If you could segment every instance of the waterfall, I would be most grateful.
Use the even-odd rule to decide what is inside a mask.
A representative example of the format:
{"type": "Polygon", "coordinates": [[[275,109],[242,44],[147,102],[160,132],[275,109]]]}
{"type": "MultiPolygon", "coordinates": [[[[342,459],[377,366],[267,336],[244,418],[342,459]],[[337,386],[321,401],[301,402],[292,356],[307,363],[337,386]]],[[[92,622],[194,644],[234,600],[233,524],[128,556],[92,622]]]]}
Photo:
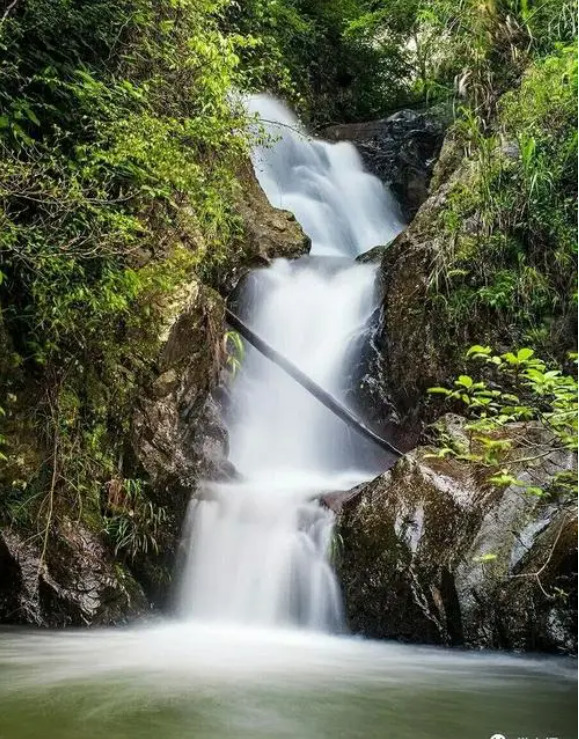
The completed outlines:
{"type": "MultiPolygon", "coordinates": [[[[230,457],[241,479],[227,484],[207,484],[202,497],[191,504],[185,537],[190,549],[181,588],[181,614],[189,618],[265,626],[296,626],[333,632],[341,628],[341,599],[330,561],[333,515],[314,500],[320,493],[347,489],[377,472],[358,462],[361,441],[338,419],[276,366],[248,346],[242,367],[234,381],[229,421],[230,457]]],[[[271,204],[292,211],[312,241],[311,255],[292,263],[279,259],[271,267],[254,272],[245,287],[242,308],[245,319],[258,334],[324,388],[343,400],[354,340],[373,309],[375,266],[355,263],[355,256],[374,246],[388,242],[403,228],[393,198],[378,180],[365,172],[355,148],[349,143],[330,144],[310,138],[286,107],[271,97],[260,95],[249,98],[248,109],[259,117],[269,140],[253,151],[254,170],[271,204]]]]}

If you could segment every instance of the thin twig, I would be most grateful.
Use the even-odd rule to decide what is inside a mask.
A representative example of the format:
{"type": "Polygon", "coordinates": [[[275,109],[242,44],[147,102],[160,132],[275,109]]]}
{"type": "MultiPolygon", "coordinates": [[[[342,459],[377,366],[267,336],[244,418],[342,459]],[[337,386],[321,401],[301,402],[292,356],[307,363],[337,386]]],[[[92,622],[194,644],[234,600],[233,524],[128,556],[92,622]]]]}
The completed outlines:
{"type": "Polygon", "coordinates": [[[511,575],[511,579],[520,578],[531,578],[536,580],[541,591],[548,600],[553,600],[555,596],[546,592],[545,588],[544,588],[540,578],[542,574],[550,563],[564,529],[567,522],[567,518],[564,518],[549,552],[549,554],[546,560],[539,570],[533,573],[524,573],[511,575]]]}
{"type": "Polygon", "coordinates": [[[559,451],[563,451],[567,448],[563,446],[561,447],[552,448],[544,452],[538,454],[534,456],[519,459],[509,460],[510,464],[516,464],[530,462],[544,457],[559,451]]]}
{"type": "Polygon", "coordinates": [[[44,537],[42,550],[38,565],[37,584],[39,584],[41,572],[45,559],[48,544],[49,532],[52,521],[54,506],[54,497],[58,475],[58,461],[59,443],[58,422],[53,405],[49,396],[48,398],[53,426],[52,472],[49,493],[49,505],[44,533],[44,537]]]}
{"type": "Polygon", "coordinates": [[[20,0],[12,0],[12,1],[8,6],[5,11],[0,20],[0,26],[4,23],[8,16],[12,11],[15,7],[19,1],[20,0]]]}

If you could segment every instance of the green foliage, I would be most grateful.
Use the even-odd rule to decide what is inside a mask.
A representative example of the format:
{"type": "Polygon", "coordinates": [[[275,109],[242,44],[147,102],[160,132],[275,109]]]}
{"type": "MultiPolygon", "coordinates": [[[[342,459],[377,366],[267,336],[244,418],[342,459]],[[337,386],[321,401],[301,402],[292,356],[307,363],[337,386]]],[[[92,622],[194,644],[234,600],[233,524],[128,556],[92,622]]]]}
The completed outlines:
{"type": "Polygon", "coordinates": [[[416,83],[428,95],[434,98],[454,92],[480,116],[487,126],[497,100],[504,91],[516,85],[522,72],[534,58],[553,53],[559,44],[573,43],[576,31],[576,0],[422,0],[418,13],[419,25],[416,41],[419,74],[416,83]]]}
{"type": "Polygon", "coordinates": [[[327,555],[330,562],[336,567],[344,551],[344,541],[342,535],[334,529],[328,547],[328,553],[327,555]]]}
{"type": "Polygon", "coordinates": [[[224,26],[236,29],[247,41],[240,49],[246,87],[259,90],[268,89],[289,98],[309,119],[319,123],[365,119],[380,116],[403,105],[458,96],[487,121],[500,95],[515,84],[531,59],[552,53],[558,44],[573,42],[575,30],[575,0],[372,0],[234,0],[224,16],[224,26]]]}
{"type": "Polygon", "coordinates": [[[473,558],[473,561],[484,564],[485,563],[491,562],[496,560],[497,559],[497,555],[492,553],[487,553],[473,558]]]}
{"type": "Polygon", "coordinates": [[[162,535],[163,526],[167,521],[167,513],[163,507],[156,506],[145,496],[142,481],[134,479],[125,479],[116,487],[114,499],[109,501],[108,515],[104,519],[104,531],[114,544],[115,554],[121,553],[132,560],[140,555],[150,553],[159,554],[159,541],[162,535]]]}
{"type": "MultiPolygon", "coordinates": [[[[437,387],[429,389],[430,393],[444,396],[448,402],[462,405],[471,421],[466,428],[469,434],[468,449],[445,445],[436,456],[452,455],[490,468],[492,473],[487,479],[491,484],[501,487],[515,485],[525,490],[527,494],[544,495],[541,488],[521,482],[517,477],[517,470],[537,459],[559,450],[577,451],[578,422],[577,379],[556,369],[550,368],[527,347],[497,355],[487,346],[475,345],[468,350],[467,357],[478,364],[481,379],[476,380],[468,375],[461,375],[455,380],[452,388],[437,387]],[[551,439],[550,447],[545,451],[527,456],[514,455],[515,440],[511,434],[517,435],[516,448],[532,447],[532,427],[526,426],[531,421],[543,428],[551,439]]],[[[558,498],[576,494],[576,473],[571,476],[565,473],[552,482],[558,498]]]]}
{"type": "MultiPolygon", "coordinates": [[[[230,90],[238,84],[238,50],[247,40],[221,29],[226,2],[219,0],[98,0],[31,0],[11,4],[0,23],[0,299],[4,348],[16,358],[15,369],[0,373],[0,391],[17,399],[10,406],[5,432],[2,517],[48,531],[51,515],[76,514],[101,529],[100,494],[104,482],[117,476],[136,392],[151,372],[165,307],[177,289],[200,272],[207,273],[239,250],[239,223],[233,209],[238,187],[235,171],[248,150],[243,113],[231,101],[230,90]],[[48,453],[41,464],[26,468],[15,445],[25,416],[48,453]]],[[[130,553],[153,543],[155,512],[135,500],[132,515],[117,516],[116,544],[130,553]],[[134,531],[129,521],[142,521],[134,531]]]]}
{"type": "Polygon", "coordinates": [[[574,339],[573,316],[576,312],[577,248],[576,192],[577,188],[577,142],[576,119],[577,89],[577,57],[575,48],[562,47],[552,55],[533,64],[523,77],[521,86],[501,97],[493,133],[485,133],[481,119],[466,109],[455,130],[470,155],[471,169],[469,180],[463,179],[452,187],[440,223],[449,245],[438,256],[432,279],[432,290],[443,298],[446,312],[452,322],[479,321],[495,326],[501,338],[529,343],[543,353],[560,357],[574,339]]]}
{"type": "Polygon", "coordinates": [[[373,2],[366,0],[245,0],[232,3],[225,21],[244,35],[250,35],[253,41],[240,50],[245,78],[245,85],[251,89],[276,92],[291,100],[306,117],[318,124],[372,118],[400,106],[409,100],[410,88],[408,82],[411,71],[411,57],[406,44],[408,34],[416,19],[417,2],[373,2]]]}
{"type": "Polygon", "coordinates": [[[240,368],[245,354],[245,348],[240,334],[237,331],[231,330],[225,333],[225,349],[227,357],[226,361],[226,365],[231,376],[233,378],[240,368]]]}
{"type": "Polygon", "coordinates": [[[460,100],[453,132],[457,147],[464,148],[470,169],[463,165],[460,178],[452,185],[439,220],[444,243],[435,258],[430,283],[433,305],[439,307],[442,319],[461,337],[480,336],[480,324],[488,328],[487,341],[529,344],[543,354],[560,360],[575,338],[577,259],[577,133],[576,129],[577,73],[575,2],[564,0],[533,1],[499,0],[492,2],[434,0],[424,4],[421,19],[424,44],[430,39],[436,52],[425,74],[441,88],[454,89],[460,100]]]}

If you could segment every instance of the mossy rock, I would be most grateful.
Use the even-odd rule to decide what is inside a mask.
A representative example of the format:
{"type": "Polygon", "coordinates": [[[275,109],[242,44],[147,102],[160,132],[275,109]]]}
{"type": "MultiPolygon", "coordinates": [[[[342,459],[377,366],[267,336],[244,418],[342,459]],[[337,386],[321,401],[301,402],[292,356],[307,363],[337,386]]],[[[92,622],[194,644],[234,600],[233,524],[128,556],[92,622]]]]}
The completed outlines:
{"type": "MultiPolygon", "coordinates": [[[[344,593],[348,622],[352,631],[374,638],[392,638],[410,642],[563,653],[576,653],[577,639],[576,509],[565,502],[547,501],[522,493],[520,487],[497,488],[487,483],[477,466],[451,458],[438,458],[435,451],[421,446],[386,473],[346,495],[344,500],[330,502],[338,512],[337,531],[343,544],[337,568],[344,593]]],[[[554,473],[577,465],[573,454],[554,451],[542,431],[526,456],[538,458],[518,476],[537,485],[552,478],[554,473]]]]}

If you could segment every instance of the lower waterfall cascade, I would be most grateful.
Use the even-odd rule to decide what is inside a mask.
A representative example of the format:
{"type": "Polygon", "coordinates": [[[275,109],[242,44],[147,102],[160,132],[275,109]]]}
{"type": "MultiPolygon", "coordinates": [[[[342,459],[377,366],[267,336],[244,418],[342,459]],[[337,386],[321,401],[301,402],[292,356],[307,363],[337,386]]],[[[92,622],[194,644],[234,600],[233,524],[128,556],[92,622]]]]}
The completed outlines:
{"type": "MultiPolygon", "coordinates": [[[[240,482],[206,484],[203,496],[192,503],[186,528],[189,553],[180,595],[180,615],[186,618],[272,626],[297,626],[325,631],[340,631],[342,624],[340,592],[328,556],[331,546],[333,515],[313,500],[318,494],[347,489],[380,470],[358,466],[356,451],[361,442],[350,429],[278,368],[248,345],[242,367],[234,381],[229,422],[230,458],[240,476],[240,482]]],[[[374,308],[375,265],[355,263],[355,257],[374,246],[388,243],[403,227],[394,199],[378,179],[366,173],[354,146],[348,143],[331,144],[310,138],[283,104],[264,94],[249,98],[247,105],[267,134],[267,143],[255,148],[252,159],[258,180],[273,206],[292,211],[311,240],[311,254],[293,262],[278,259],[268,268],[254,272],[245,285],[242,298],[244,317],[253,330],[315,381],[342,401],[356,337],[374,308]]]]}

